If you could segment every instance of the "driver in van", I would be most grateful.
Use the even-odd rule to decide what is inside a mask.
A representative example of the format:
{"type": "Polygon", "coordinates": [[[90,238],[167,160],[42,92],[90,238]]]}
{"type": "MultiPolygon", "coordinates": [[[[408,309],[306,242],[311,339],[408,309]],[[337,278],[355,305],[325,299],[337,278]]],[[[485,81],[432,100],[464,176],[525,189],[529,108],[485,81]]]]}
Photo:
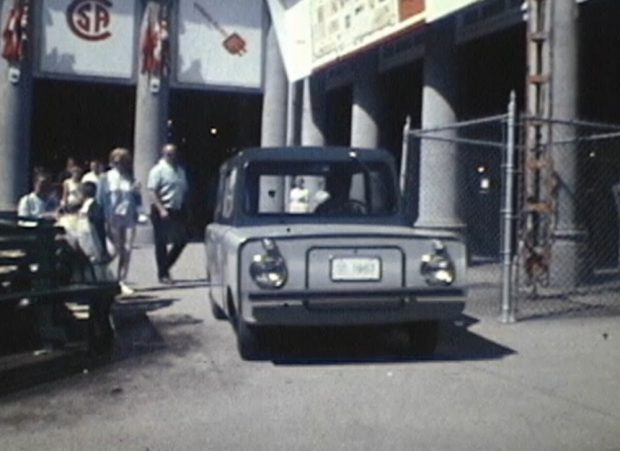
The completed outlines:
{"type": "Polygon", "coordinates": [[[327,199],[316,207],[315,213],[320,215],[327,214],[343,214],[360,213],[357,209],[353,208],[349,197],[351,182],[351,174],[334,173],[327,176],[325,183],[325,190],[329,195],[327,199]]]}

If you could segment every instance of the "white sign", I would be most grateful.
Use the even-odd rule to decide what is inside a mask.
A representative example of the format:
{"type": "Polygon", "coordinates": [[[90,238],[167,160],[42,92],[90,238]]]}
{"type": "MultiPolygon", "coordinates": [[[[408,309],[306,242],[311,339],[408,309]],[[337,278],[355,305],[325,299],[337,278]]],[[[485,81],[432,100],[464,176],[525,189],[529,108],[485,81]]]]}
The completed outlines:
{"type": "Polygon", "coordinates": [[[272,23],[275,28],[277,37],[287,74],[290,81],[297,81],[306,77],[312,72],[312,45],[310,21],[310,3],[306,0],[267,0],[272,23]]]}
{"type": "Polygon", "coordinates": [[[136,0],[42,0],[41,17],[42,35],[39,60],[40,72],[60,75],[98,77],[128,79],[132,78],[135,52],[130,49],[136,48],[136,0]]]}
{"type": "Polygon", "coordinates": [[[427,0],[428,21],[431,22],[441,18],[467,6],[474,3],[480,2],[482,0],[427,0]]]}
{"type": "Polygon", "coordinates": [[[179,0],[178,5],[177,45],[178,53],[176,80],[183,84],[261,89],[262,85],[263,32],[263,2],[256,0],[179,0]]]}
{"type": "MultiPolygon", "coordinates": [[[[288,76],[292,82],[308,76],[311,72],[355,53],[380,44],[417,27],[434,21],[482,0],[267,0],[271,17],[275,27],[288,76]]],[[[416,47],[416,53],[424,50],[420,47],[416,47]]]]}
{"type": "Polygon", "coordinates": [[[425,0],[349,0],[345,2],[334,0],[311,0],[312,55],[314,67],[321,66],[336,60],[375,43],[402,30],[423,24],[426,16],[425,0]]]}

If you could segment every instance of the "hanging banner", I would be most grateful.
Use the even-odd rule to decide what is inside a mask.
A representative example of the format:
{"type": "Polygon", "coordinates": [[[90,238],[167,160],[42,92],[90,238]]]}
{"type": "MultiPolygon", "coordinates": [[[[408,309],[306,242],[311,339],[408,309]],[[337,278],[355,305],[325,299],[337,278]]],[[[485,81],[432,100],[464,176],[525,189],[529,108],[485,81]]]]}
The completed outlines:
{"type": "Polygon", "coordinates": [[[290,81],[297,81],[310,75],[313,69],[312,58],[312,45],[310,19],[310,3],[306,0],[267,0],[272,24],[275,29],[287,74],[290,81]]]}
{"type": "Polygon", "coordinates": [[[379,45],[383,42],[389,41],[427,23],[435,21],[482,0],[267,0],[270,15],[275,27],[288,76],[291,81],[299,80],[322,67],[334,63],[355,53],[379,45]]]}
{"type": "Polygon", "coordinates": [[[350,0],[346,1],[330,0],[310,0],[311,4],[312,55],[314,67],[322,66],[357,51],[379,42],[397,33],[424,24],[426,16],[425,0],[350,0]]]}
{"type": "Polygon", "coordinates": [[[262,84],[263,32],[263,2],[256,0],[179,0],[177,14],[178,21],[177,52],[177,66],[176,81],[180,84],[214,87],[260,89],[262,84]]]}
{"type": "Polygon", "coordinates": [[[42,32],[39,59],[39,71],[44,74],[54,74],[73,77],[100,77],[114,79],[132,79],[134,71],[134,51],[136,39],[137,0],[42,0],[40,23],[42,32]]]}

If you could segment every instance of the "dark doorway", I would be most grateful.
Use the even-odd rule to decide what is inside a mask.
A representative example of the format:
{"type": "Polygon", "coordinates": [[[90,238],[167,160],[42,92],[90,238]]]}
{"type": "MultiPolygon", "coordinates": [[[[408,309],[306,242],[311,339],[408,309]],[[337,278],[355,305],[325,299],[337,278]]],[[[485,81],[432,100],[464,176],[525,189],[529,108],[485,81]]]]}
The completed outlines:
{"type": "Polygon", "coordinates": [[[133,144],[135,97],[135,88],[131,86],[85,83],[49,80],[37,80],[34,86],[34,100],[32,138],[32,166],[43,166],[56,173],[64,167],[67,157],[72,156],[81,164],[95,158],[107,161],[108,154],[115,147],[121,146],[131,148],[133,144]]]}
{"type": "Polygon", "coordinates": [[[328,145],[343,146],[349,146],[351,137],[351,119],[352,89],[350,85],[336,88],[327,92],[326,99],[326,141],[328,145]]]}
{"type": "MultiPolygon", "coordinates": [[[[511,91],[516,93],[518,111],[523,111],[525,103],[526,55],[525,25],[520,24],[502,31],[464,44],[459,48],[459,87],[458,116],[461,120],[482,118],[506,113],[511,91]]],[[[458,149],[461,155],[463,174],[463,214],[466,222],[470,254],[482,257],[498,257],[500,249],[501,169],[502,155],[500,149],[484,146],[460,144],[458,149]]],[[[460,128],[459,137],[501,144],[504,140],[504,127],[498,121],[489,124],[460,128]]]]}
{"type": "Polygon", "coordinates": [[[382,88],[384,99],[384,109],[386,113],[381,128],[380,145],[391,151],[397,160],[401,158],[403,137],[403,128],[408,115],[411,119],[411,129],[420,128],[422,107],[422,62],[408,64],[385,73],[382,76],[382,88]]]}
{"type": "MultiPolygon", "coordinates": [[[[382,88],[385,115],[382,119],[380,139],[380,145],[390,151],[396,159],[399,170],[402,156],[404,127],[407,117],[411,118],[410,129],[418,129],[421,123],[422,101],[422,62],[413,62],[382,74],[382,88]]],[[[410,138],[408,144],[408,168],[406,172],[406,187],[403,196],[403,206],[409,222],[413,223],[417,217],[418,211],[420,142],[410,138]]]]}
{"type": "Polygon", "coordinates": [[[459,107],[458,116],[461,120],[506,113],[511,91],[516,93],[518,111],[523,111],[525,104],[526,54],[526,32],[524,24],[520,24],[492,35],[468,42],[460,47],[458,51],[459,79],[459,107]]]}
{"type": "Polygon", "coordinates": [[[170,139],[177,144],[187,169],[190,187],[191,234],[197,239],[202,236],[206,224],[211,221],[214,207],[219,167],[224,160],[244,147],[258,146],[260,142],[261,96],[257,94],[248,94],[179,90],[171,93],[170,102],[170,139]]]}

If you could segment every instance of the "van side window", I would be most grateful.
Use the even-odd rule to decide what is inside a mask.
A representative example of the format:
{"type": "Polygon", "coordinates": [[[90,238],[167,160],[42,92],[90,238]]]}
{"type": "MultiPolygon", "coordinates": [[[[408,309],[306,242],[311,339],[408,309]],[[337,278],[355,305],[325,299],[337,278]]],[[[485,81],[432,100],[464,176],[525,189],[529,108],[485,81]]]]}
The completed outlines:
{"type": "Polygon", "coordinates": [[[234,198],[236,182],[237,182],[237,168],[232,168],[226,175],[224,182],[222,200],[222,218],[229,219],[233,216],[235,199],[234,198]]]}
{"type": "Polygon", "coordinates": [[[218,180],[217,190],[216,197],[216,203],[214,211],[214,222],[221,222],[222,218],[222,210],[224,187],[225,185],[226,171],[224,168],[220,168],[218,180]]]}

